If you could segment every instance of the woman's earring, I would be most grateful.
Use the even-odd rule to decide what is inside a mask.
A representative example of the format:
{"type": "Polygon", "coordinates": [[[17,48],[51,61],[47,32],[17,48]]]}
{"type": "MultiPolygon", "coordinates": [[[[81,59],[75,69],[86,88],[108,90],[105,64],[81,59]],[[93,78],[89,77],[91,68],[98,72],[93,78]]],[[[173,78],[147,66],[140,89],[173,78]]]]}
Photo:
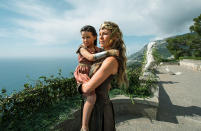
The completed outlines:
{"type": "Polygon", "coordinates": [[[110,45],[113,41],[113,40],[112,38],[109,42],[110,45]]]}

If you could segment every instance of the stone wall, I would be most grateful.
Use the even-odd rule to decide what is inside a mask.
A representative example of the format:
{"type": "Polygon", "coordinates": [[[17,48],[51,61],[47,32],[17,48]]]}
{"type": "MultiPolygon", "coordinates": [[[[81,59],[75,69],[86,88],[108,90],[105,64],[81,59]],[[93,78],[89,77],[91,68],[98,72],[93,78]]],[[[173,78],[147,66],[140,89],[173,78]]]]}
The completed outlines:
{"type": "Polygon", "coordinates": [[[179,62],[180,66],[187,67],[185,68],[191,69],[197,71],[201,71],[201,60],[194,60],[188,59],[184,59],[179,62]]]}

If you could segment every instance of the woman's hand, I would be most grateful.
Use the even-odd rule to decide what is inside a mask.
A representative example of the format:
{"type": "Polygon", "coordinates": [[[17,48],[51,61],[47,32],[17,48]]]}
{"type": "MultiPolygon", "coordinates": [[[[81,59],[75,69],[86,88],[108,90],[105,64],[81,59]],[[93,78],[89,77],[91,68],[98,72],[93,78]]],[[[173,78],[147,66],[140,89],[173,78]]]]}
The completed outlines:
{"type": "Polygon", "coordinates": [[[95,93],[95,91],[93,91],[89,93],[83,93],[83,96],[87,97],[88,96],[94,95],[95,93]]]}
{"type": "Polygon", "coordinates": [[[87,83],[88,82],[84,82],[82,85],[82,89],[83,95],[88,95],[90,93],[86,93],[87,83]]]}
{"type": "Polygon", "coordinates": [[[88,93],[86,93],[87,83],[88,82],[86,82],[82,84],[82,90],[83,94],[85,97],[88,96],[95,94],[95,91],[92,91],[88,93]]]}

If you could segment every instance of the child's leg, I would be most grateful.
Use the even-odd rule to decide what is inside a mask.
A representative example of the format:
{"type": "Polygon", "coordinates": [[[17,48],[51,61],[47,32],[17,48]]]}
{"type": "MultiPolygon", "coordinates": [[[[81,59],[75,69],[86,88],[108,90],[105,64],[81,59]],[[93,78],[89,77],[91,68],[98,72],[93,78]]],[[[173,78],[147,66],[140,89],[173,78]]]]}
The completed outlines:
{"type": "Polygon", "coordinates": [[[82,128],[84,129],[88,129],[88,124],[92,110],[96,101],[96,94],[94,93],[88,96],[87,97],[86,101],[83,108],[82,124],[82,128]]]}

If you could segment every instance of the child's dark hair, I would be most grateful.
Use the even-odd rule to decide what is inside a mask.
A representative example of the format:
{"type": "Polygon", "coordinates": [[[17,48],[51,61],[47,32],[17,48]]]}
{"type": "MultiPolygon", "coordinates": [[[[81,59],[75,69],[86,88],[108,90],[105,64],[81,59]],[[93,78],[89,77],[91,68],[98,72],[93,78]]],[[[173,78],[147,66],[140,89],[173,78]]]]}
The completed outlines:
{"type": "MultiPolygon", "coordinates": [[[[97,36],[97,34],[96,30],[93,26],[89,25],[86,25],[82,27],[80,31],[80,33],[84,31],[91,32],[93,36],[97,36]]],[[[97,46],[97,38],[94,42],[94,45],[97,46]]]]}

